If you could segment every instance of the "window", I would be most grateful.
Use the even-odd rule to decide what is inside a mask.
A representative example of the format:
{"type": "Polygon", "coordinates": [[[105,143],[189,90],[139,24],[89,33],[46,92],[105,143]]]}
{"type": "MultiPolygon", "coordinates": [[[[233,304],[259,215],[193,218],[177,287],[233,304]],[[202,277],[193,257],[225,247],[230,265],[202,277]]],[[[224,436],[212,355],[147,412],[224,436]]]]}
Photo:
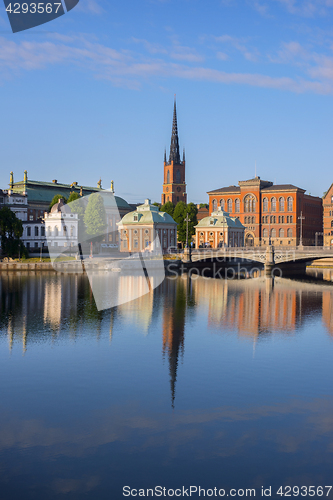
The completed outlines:
{"type": "Polygon", "coordinates": [[[31,227],[27,227],[27,236],[29,236],[30,238],[31,234],[31,227]]]}
{"type": "Polygon", "coordinates": [[[38,248],[38,242],[35,242],[34,246],[36,247],[34,248],[38,248]]]}
{"type": "Polygon", "coordinates": [[[45,228],[43,225],[41,228],[41,236],[44,237],[45,235],[45,228]]]}
{"type": "Polygon", "coordinates": [[[232,199],[228,199],[227,204],[227,212],[231,213],[232,211],[232,199]]]}
{"type": "Polygon", "coordinates": [[[293,211],[293,199],[292,197],[288,197],[287,200],[287,211],[293,211]]]}
{"type": "Polygon", "coordinates": [[[123,242],[123,248],[127,248],[127,239],[124,239],[123,242]]]}
{"type": "Polygon", "coordinates": [[[271,231],[271,237],[274,238],[276,237],[276,231],[274,227],[271,231]]]}
{"type": "Polygon", "coordinates": [[[265,216],[262,216],[262,222],[264,225],[265,221],[265,216]]]}
{"type": "Polygon", "coordinates": [[[276,198],[274,197],[272,198],[271,199],[271,211],[276,211],[276,198]]]}
{"type": "Polygon", "coordinates": [[[282,238],[284,237],[284,229],[281,228],[279,231],[279,237],[282,238]]]}
{"type": "Polygon", "coordinates": [[[216,211],[217,211],[217,201],[215,198],[212,202],[212,208],[213,212],[216,211]]]}
{"type": "Polygon", "coordinates": [[[283,224],[285,220],[284,216],[281,216],[281,223],[283,224]]]}
{"type": "Polygon", "coordinates": [[[54,231],[54,236],[58,236],[58,228],[59,227],[55,226],[54,231]]]}
{"type": "Polygon", "coordinates": [[[75,230],[74,226],[71,226],[70,232],[70,236],[73,237],[75,232],[75,230]]]}
{"type": "Polygon", "coordinates": [[[276,223],[276,216],[270,216],[270,222],[271,224],[276,223]]]}
{"type": "Polygon", "coordinates": [[[288,238],[292,238],[292,229],[290,228],[288,228],[287,232],[287,236],[288,238]]]}
{"type": "Polygon", "coordinates": [[[290,216],[290,223],[293,223],[293,216],[290,216]]]}
{"type": "Polygon", "coordinates": [[[134,239],[134,248],[138,248],[138,239],[134,239]]]}
{"type": "Polygon", "coordinates": [[[34,217],[33,219],[33,215],[30,215],[29,218],[30,221],[33,221],[34,217]]]}
{"type": "Polygon", "coordinates": [[[238,213],[240,212],[240,201],[241,200],[237,199],[235,201],[235,212],[238,213]]]}
{"type": "Polygon", "coordinates": [[[170,182],[170,172],[168,169],[167,176],[167,184],[171,183],[170,182]]]}
{"type": "Polygon", "coordinates": [[[176,172],[176,183],[179,184],[181,183],[181,174],[179,168],[176,172]]]}
{"type": "Polygon", "coordinates": [[[225,209],[225,201],[224,199],[220,199],[220,206],[222,211],[226,210],[225,209]]]}
{"type": "Polygon", "coordinates": [[[252,222],[251,220],[252,224],[255,224],[255,217],[252,217],[252,222]]]}
{"type": "Polygon", "coordinates": [[[263,237],[267,238],[268,236],[268,231],[265,227],[263,230],[263,237]]]}
{"type": "Polygon", "coordinates": [[[255,197],[251,194],[247,195],[246,195],[244,199],[244,206],[245,212],[255,212],[255,197]]]}
{"type": "Polygon", "coordinates": [[[284,212],[285,208],[285,201],[283,197],[280,197],[279,200],[279,210],[280,212],[284,212]]]}
{"type": "Polygon", "coordinates": [[[136,213],[133,218],[135,220],[133,221],[138,221],[138,216],[136,213]]]}
{"type": "Polygon", "coordinates": [[[268,212],[268,198],[265,197],[263,200],[263,212],[268,212]]]}
{"type": "Polygon", "coordinates": [[[27,242],[26,245],[27,249],[31,248],[30,247],[30,242],[27,242]]]}
{"type": "Polygon", "coordinates": [[[51,236],[51,230],[50,226],[48,226],[47,231],[47,236],[51,236]]]}
{"type": "Polygon", "coordinates": [[[67,226],[64,225],[63,227],[63,231],[64,235],[67,235],[67,226]]]}
{"type": "MultiPolygon", "coordinates": [[[[147,229],[145,229],[145,234],[149,235],[147,234],[149,234],[149,230],[147,229]]],[[[171,230],[171,232],[172,232],[172,231],[171,230]]]]}
{"type": "Polygon", "coordinates": [[[333,228],[333,219],[331,222],[331,228],[333,228]]]}

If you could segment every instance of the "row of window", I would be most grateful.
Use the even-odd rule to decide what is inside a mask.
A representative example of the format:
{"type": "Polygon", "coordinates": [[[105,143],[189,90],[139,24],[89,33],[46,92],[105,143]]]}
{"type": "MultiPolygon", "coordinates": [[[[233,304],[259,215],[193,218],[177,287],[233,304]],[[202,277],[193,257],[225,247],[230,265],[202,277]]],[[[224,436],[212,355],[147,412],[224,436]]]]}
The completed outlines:
{"type": "MultiPolygon", "coordinates": [[[[34,226],[34,236],[37,237],[39,236],[39,233],[40,233],[41,238],[45,236],[45,227],[43,226],[40,227],[40,232],[39,231],[39,227],[38,226],[34,226]]],[[[28,226],[27,229],[27,236],[30,237],[31,237],[32,233],[32,227],[28,226]]]]}
{"type": "Polygon", "coordinates": [[[272,223],[270,224],[275,224],[278,219],[278,223],[293,223],[293,216],[278,216],[278,218],[275,216],[262,216],[262,223],[265,224],[272,223]]]}
{"type": "MultiPolygon", "coordinates": [[[[279,237],[282,238],[285,236],[285,231],[282,227],[280,230],[279,228],[279,237]]],[[[292,230],[293,229],[289,228],[287,230],[287,236],[288,238],[292,238],[293,236],[292,230]]],[[[274,228],[272,229],[271,230],[271,237],[274,238],[276,237],[277,233],[275,228],[274,228]]],[[[263,238],[268,237],[268,230],[269,229],[265,228],[263,230],[263,238]]]]}
{"type": "MultiPolygon", "coordinates": [[[[226,200],[222,199],[219,200],[219,204],[222,210],[231,213],[240,213],[240,200],[238,198],[234,201],[230,198],[226,200]]],[[[244,197],[244,212],[256,212],[256,200],[254,196],[249,194],[244,197]]],[[[284,213],[285,209],[285,200],[287,203],[287,211],[293,211],[293,198],[289,196],[286,201],[282,196],[278,201],[279,207],[279,211],[284,213]]],[[[270,201],[270,211],[274,212],[277,208],[277,199],[273,196],[270,201]]],[[[269,200],[266,196],[263,200],[263,212],[269,212],[269,200]]],[[[213,199],[212,203],[212,207],[213,211],[217,211],[218,204],[217,200],[213,199]]]]}
{"type": "MultiPolygon", "coordinates": [[[[56,225],[53,230],[53,236],[58,236],[59,234],[59,229],[56,225]]],[[[76,227],[72,226],[70,228],[70,236],[73,237],[75,236],[75,228],[76,227]]],[[[68,230],[67,226],[64,225],[63,228],[63,234],[66,235],[68,234],[68,230]]],[[[52,234],[51,228],[49,226],[47,229],[47,236],[51,236],[52,234]]]]}

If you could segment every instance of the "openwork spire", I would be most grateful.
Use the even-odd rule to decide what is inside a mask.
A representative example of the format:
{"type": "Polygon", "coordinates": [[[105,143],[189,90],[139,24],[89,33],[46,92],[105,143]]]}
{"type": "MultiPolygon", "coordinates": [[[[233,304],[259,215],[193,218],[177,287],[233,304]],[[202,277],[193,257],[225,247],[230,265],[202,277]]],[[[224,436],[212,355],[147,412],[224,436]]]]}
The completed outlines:
{"type": "Polygon", "coordinates": [[[176,98],[174,101],[173,126],[172,127],[172,132],[170,149],[170,153],[169,162],[173,161],[178,164],[180,164],[179,142],[178,134],[177,119],[176,102],[176,98]]]}

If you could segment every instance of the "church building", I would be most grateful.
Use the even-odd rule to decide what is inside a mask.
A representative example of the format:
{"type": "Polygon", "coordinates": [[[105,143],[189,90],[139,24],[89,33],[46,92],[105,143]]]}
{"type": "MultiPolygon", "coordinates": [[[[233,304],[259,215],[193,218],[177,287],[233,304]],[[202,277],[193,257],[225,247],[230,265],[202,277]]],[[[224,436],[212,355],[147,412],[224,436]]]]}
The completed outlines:
{"type": "Polygon", "coordinates": [[[171,141],[170,150],[169,161],[167,161],[166,150],[164,156],[164,174],[163,193],[161,199],[162,205],[169,201],[176,205],[180,200],[187,204],[187,199],[185,177],[185,149],[183,152],[183,157],[182,162],[180,158],[179,143],[177,122],[176,99],[174,105],[173,121],[171,141]]]}

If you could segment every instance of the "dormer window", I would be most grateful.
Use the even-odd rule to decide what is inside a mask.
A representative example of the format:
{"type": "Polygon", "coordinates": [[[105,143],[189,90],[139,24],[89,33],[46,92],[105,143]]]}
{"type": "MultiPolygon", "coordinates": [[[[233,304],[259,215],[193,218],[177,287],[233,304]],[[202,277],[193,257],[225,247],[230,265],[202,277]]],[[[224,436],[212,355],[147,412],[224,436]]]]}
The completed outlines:
{"type": "Polygon", "coordinates": [[[134,221],[138,221],[138,215],[134,215],[134,221]]]}
{"type": "Polygon", "coordinates": [[[210,225],[214,225],[214,219],[211,219],[210,221],[210,225]]]}

